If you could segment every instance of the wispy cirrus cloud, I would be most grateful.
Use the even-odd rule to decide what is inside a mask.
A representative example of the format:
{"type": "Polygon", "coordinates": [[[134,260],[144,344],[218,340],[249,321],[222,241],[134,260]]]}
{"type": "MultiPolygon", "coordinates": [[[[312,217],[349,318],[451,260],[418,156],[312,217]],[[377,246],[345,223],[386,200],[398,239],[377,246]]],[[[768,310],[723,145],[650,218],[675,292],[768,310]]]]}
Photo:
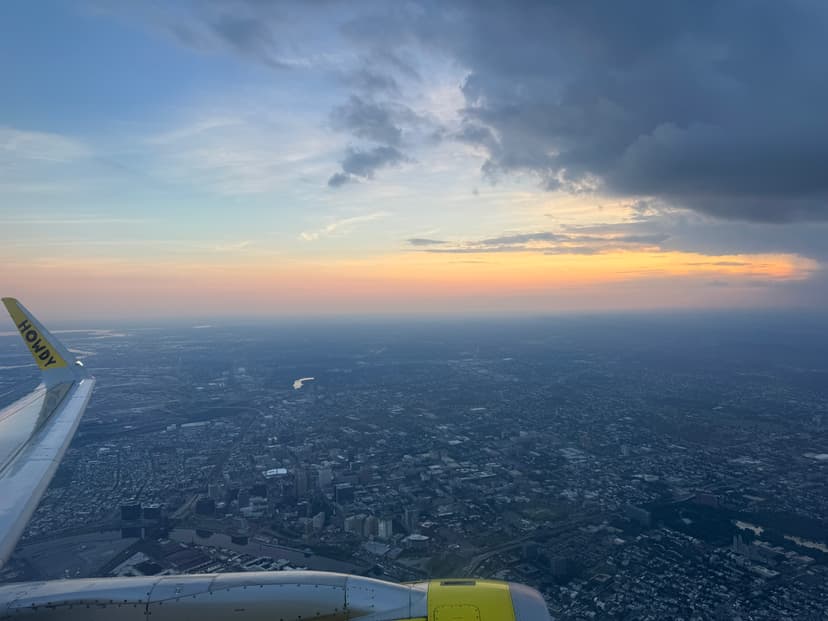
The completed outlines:
{"type": "Polygon", "coordinates": [[[264,91],[261,99],[274,107],[272,113],[264,115],[254,106],[226,102],[222,108],[232,109],[232,114],[213,114],[197,110],[188,112],[183,120],[169,128],[146,137],[139,146],[150,157],[152,176],[174,184],[191,186],[223,196],[242,196],[269,193],[288,181],[309,177],[322,178],[334,157],[333,150],[340,142],[311,123],[300,113],[281,112],[286,102],[269,100],[264,91]]]}
{"type": "Polygon", "coordinates": [[[213,130],[243,125],[244,121],[240,118],[230,116],[224,117],[219,117],[207,116],[208,117],[200,118],[189,124],[149,136],[144,141],[153,145],[174,145],[197,137],[208,133],[213,130]]]}
{"type": "Polygon", "coordinates": [[[300,238],[306,241],[315,241],[321,238],[331,236],[337,234],[344,234],[350,232],[355,226],[384,218],[391,215],[387,212],[380,211],[363,215],[355,216],[336,220],[317,230],[301,232],[300,238]]]}
{"type": "Polygon", "coordinates": [[[0,126],[0,161],[7,163],[24,160],[58,163],[69,162],[89,157],[92,153],[89,147],[80,141],[60,134],[53,133],[21,130],[6,126],[0,126]]]}
{"type": "Polygon", "coordinates": [[[215,252],[233,252],[245,249],[253,245],[255,243],[251,240],[245,240],[239,242],[233,243],[219,244],[214,247],[215,252]]]}

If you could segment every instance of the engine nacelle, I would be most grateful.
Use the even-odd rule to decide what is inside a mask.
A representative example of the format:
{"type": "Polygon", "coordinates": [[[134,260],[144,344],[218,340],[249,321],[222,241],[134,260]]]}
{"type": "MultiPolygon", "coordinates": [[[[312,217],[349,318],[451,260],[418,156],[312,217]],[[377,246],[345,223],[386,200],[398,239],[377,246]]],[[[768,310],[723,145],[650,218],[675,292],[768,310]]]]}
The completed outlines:
{"type": "Polygon", "coordinates": [[[0,585],[0,619],[96,620],[213,621],[230,619],[272,621],[345,621],[355,619],[363,621],[546,621],[550,619],[546,605],[537,590],[518,584],[494,581],[453,579],[403,584],[328,572],[295,571],[291,572],[265,572],[149,577],[84,579],[0,585]]]}

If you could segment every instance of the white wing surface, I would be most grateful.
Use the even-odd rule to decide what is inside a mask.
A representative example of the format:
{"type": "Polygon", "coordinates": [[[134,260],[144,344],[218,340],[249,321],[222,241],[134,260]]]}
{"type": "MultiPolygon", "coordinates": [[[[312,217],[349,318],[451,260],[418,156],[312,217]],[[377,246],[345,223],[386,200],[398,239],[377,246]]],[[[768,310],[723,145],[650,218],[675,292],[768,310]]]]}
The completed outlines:
{"type": "Polygon", "coordinates": [[[43,382],[35,390],[0,412],[0,567],[8,559],[32,514],[36,508],[73,436],[91,395],[95,380],[88,375],[67,349],[46,330],[23,305],[13,298],[3,298],[2,300],[23,340],[41,371],[43,382]]]}

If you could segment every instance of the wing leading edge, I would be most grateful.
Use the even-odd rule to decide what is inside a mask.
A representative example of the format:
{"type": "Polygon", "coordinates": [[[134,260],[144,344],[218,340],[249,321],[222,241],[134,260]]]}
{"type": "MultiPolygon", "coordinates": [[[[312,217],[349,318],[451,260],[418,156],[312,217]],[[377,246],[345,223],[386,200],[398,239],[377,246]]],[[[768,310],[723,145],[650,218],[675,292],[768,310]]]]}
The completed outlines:
{"type": "Polygon", "coordinates": [[[42,384],[32,392],[0,412],[0,567],[8,559],[32,514],[36,508],[73,436],[91,395],[95,380],[89,376],[68,350],[21,304],[13,298],[2,298],[3,302],[24,342],[42,373],[42,384]]]}

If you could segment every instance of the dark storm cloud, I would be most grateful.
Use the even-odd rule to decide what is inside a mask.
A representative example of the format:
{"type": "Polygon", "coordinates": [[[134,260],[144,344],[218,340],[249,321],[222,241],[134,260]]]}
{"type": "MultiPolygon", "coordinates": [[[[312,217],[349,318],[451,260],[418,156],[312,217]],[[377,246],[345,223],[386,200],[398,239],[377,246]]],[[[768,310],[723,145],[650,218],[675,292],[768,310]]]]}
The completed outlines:
{"type": "Polygon", "coordinates": [[[482,174],[493,180],[516,173],[534,174],[543,189],[603,193],[656,200],[722,218],[746,221],[779,222],[828,219],[828,73],[824,68],[828,50],[828,3],[815,0],[647,0],[620,2],[613,0],[545,1],[453,0],[437,2],[274,3],[251,1],[194,4],[194,19],[173,29],[184,43],[204,48],[205,32],[228,48],[271,65],[286,62],[274,53],[285,48],[312,56],[314,43],[298,39],[308,29],[294,24],[322,24],[327,37],[342,37],[342,59],[350,54],[357,64],[347,70],[360,103],[350,100],[333,113],[346,130],[384,146],[399,147],[404,125],[387,104],[367,104],[379,92],[404,106],[402,82],[428,79],[428,62],[448,62],[467,73],[460,86],[464,100],[458,125],[439,135],[476,145],[486,156],[482,174]]]}
{"type": "Polygon", "coordinates": [[[685,251],[711,255],[734,254],[766,254],[795,252],[822,261],[828,261],[828,222],[792,222],[782,226],[771,226],[762,222],[749,222],[717,219],[691,212],[675,210],[664,210],[652,216],[628,223],[604,224],[563,228],[564,233],[582,236],[595,235],[632,239],[638,237],[656,239],[658,235],[664,237],[663,242],[656,242],[665,250],[685,251]]]}
{"type": "Polygon", "coordinates": [[[611,238],[615,241],[625,243],[652,244],[661,244],[669,239],[670,235],[665,233],[654,233],[652,234],[642,234],[620,235],[611,238]]]}
{"type": "Polygon", "coordinates": [[[418,15],[389,10],[355,20],[349,31],[392,46],[394,40],[415,41],[443,51],[470,71],[461,88],[466,102],[458,138],[481,146],[489,156],[482,170],[491,178],[515,172],[534,172],[546,188],[579,191],[598,189],[618,195],[651,196],[718,217],[762,221],[828,218],[828,83],[823,61],[828,52],[828,4],[819,2],[725,1],[704,0],[623,2],[589,0],[580,2],[460,2],[425,4],[418,15]]]}
{"type": "Polygon", "coordinates": [[[349,99],[347,103],[337,107],[332,112],[331,117],[335,128],[347,130],[357,137],[388,145],[400,145],[403,130],[396,123],[396,117],[400,114],[392,106],[366,100],[353,94],[349,99]]]}

